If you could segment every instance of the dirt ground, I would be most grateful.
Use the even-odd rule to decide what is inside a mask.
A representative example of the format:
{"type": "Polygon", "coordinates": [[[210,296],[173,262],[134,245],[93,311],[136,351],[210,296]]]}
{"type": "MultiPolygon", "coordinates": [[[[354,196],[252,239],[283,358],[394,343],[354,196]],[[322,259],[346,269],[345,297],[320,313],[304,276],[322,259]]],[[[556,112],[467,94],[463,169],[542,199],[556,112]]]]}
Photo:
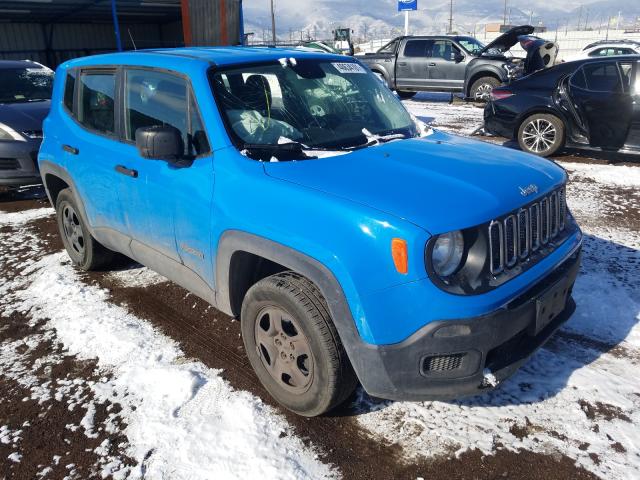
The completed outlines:
{"type": "MultiPolygon", "coordinates": [[[[355,479],[482,479],[511,478],[538,480],[591,479],[596,476],[575,465],[574,461],[562,455],[545,455],[524,450],[515,452],[497,446],[495,455],[487,456],[476,450],[468,451],[457,457],[407,461],[398,445],[384,443],[374,439],[353,420],[358,413],[349,403],[327,416],[308,419],[290,413],[274,403],[255,377],[244,354],[238,323],[171,282],[142,287],[121,286],[104,272],[84,274],[85,282],[108,288],[112,302],[125,306],[138,316],[149,321],[179,343],[185,354],[223,372],[223,376],[236,388],[249,391],[281,411],[294,428],[295,434],[321,448],[323,460],[336,466],[344,478],[355,479]]],[[[56,396],[54,385],[71,384],[78,379],[95,382],[105,373],[97,371],[94,362],[80,360],[65,354],[63,346],[55,341],[55,332],[45,332],[38,326],[29,326],[24,315],[16,314],[1,319],[0,342],[44,336],[40,342],[24,344],[26,366],[40,365],[34,371],[41,386],[52,390],[50,401],[42,402],[30,399],[27,389],[0,373],[0,423],[21,432],[20,447],[22,459],[19,463],[6,459],[15,445],[0,443],[0,476],[7,479],[33,479],[47,467],[45,478],[100,478],[100,457],[94,449],[106,442],[111,453],[126,457],[123,447],[127,439],[120,433],[95,432],[95,438],[89,438],[80,430],[72,431],[67,426],[79,424],[86,412],[72,406],[79,398],[92,395],[85,386],[79,391],[71,388],[56,396]],[[50,366],[46,360],[55,357],[50,366]]],[[[30,227],[47,253],[61,248],[54,217],[32,221],[30,227]]],[[[40,196],[37,190],[17,199],[4,200],[0,205],[1,210],[14,212],[47,206],[46,200],[30,198],[32,194],[40,196]]],[[[96,409],[96,423],[109,414],[117,415],[119,405],[106,403],[96,409]]],[[[17,273],[13,267],[3,265],[2,277],[6,278],[17,273]]],[[[28,244],[19,258],[27,259],[31,252],[28,244]]],[[[133,266],[123,261],[122,270],[133,266]]]]}

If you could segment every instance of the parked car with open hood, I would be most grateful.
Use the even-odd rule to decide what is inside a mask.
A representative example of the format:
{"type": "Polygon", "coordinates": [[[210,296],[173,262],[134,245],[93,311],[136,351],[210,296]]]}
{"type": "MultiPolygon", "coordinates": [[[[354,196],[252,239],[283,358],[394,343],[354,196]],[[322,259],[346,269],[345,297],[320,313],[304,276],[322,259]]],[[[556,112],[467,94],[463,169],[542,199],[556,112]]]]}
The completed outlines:
{"type": "Polygon", "coordinates": [[[44,122],[45,134],[39,160],[47,193],[56,210],[61,238],[74,265],[84,270],[105,267],[118,251],[159,272],[240,321],[246,356],[264,387],[285,407],[304,415],[319,415],[347,399],[359,381],[371,396],[394,399],[450,398],[484,392],[509,376],[567,320],[576,306],[570,296],[579,267],[582,236],[565,203],[567,174],[557,165],[532,155],[428,129],[409,114],[397,97],[355,58],[293,49],[229,47],[153,50],[93,56],[67,62],[58,67],[51,113],[44,122]]]}
{"type": "Polygon", "coordinates": [[[522,150],[544,156],[552,155],[564,147],[585,148],[633,153],[640,153],[640,55],[596,58],[558,64],[552,68],[535,73],[505,86],[494,89],[484,112],[485,130],[490,133],[517,140],[522,150]]]}
{"type": "Polygon", "coordinates": [[[42,123],[49,110],[53,79],[53,72],[40,64],[29,61],[0,61],[0,188],[10,188],[41,183],[40,175],[37,166],[37,154],[42,138],[42,123]]]}
{"type": "MultiPolygon", "coordinates": [[[[518,26],[509,30],[485,46],[475,38],[468,36],[416,36],[396,38],[373,54],[368,54],[357,57],[391,88],[396,90],[401,98],[409,98],[419,91],[463,92],[465,96],[477,100],[486,100],[492,88],[502,83],[506,83],[517,76],[532,72],[523,59],[505,56],[506,52],[517,43],[520,37],[531,35],[535,28],[530,26],[518,26]]],[[[548,60],[547,66],[555,62],[555,56],[548,60]]],[[[535,45],[527,43],[525,48],[535,45]]]]}

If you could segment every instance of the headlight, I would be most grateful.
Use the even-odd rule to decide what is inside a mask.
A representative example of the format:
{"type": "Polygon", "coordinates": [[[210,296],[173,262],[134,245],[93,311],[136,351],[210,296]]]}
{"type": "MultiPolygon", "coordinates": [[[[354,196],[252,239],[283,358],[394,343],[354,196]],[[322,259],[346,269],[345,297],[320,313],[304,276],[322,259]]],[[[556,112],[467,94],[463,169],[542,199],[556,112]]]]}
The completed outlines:
{"type": "Polygon", "coordinates": [[[438,237],[434,244],[432,252],[432,263],[435,273],[442,277],[446,277],[454,273],[460,265],[464,250],[464,241],[462,233],[459,230],[440,235],[438,237]]]}
{"type": "Polygon", "coordinates": [[[26,141],[26,139],[12,128],[0,122],[0,140],[26,141]]]}

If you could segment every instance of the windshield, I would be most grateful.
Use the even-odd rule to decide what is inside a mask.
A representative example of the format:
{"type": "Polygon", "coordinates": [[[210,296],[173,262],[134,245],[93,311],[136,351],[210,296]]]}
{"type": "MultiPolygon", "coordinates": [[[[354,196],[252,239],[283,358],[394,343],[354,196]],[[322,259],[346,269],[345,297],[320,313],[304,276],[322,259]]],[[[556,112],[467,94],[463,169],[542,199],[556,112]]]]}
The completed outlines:
{"type": "Polygon", "coordinates": [[[391,91],[359,63],[315,59],[309,60],[281,59],[280,63],[237,67],[217,71],[212,74],[212,85],[219,107],[237,145],[241,148],[246,145],[271,145],[289,142],[300,142],[305,148],[326,149],[346,149],[365,145],[372,136],[398,135],[404,137],[412,137],[418,134],[417,127],[404,107],[391,91]]]}
{"type": "Polygon", "coordinates": [[[477,54],[484,48],[484,44],[483,44],[475,38],[471,37],[458,37],[457,40],[460,45],[471,54],[477,54]]]}
{"type": "Polygon", "coordinates": [[[10,68],[0,69],[0,103],[25,102],[51,99],[53,76],[53,72],[45,68],[35,67],[37,68],[10,68]]]}

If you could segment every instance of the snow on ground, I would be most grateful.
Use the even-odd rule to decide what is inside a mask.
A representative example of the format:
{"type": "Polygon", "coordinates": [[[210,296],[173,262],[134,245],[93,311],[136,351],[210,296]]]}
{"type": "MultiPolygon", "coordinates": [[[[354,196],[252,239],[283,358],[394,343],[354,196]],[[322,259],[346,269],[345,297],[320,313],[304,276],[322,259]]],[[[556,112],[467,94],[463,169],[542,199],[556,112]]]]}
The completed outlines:
{"type": "Polygon", "coordinates": [[[129,287],[146,287],[170,281],[167,278],[143,266],[136,264],[125,270],[120,270],[108,273],[107,277],[119,285],[129,287]]]}
{"type": "MultiPolygon", "coordinates": [[[[561,452],[575,459],[579,465],[607,479],[627,479],[637,477],[640,467],[640,381],[635,370],[640,362],[640,234],[637,227],[606,221],[600,213],[612,208],[623,210],[622,220],[629,213],[639,214],[640,168],[566,163],[566,167],[572,175],[567,199],[585,233],[581,273],[576,283],[574,295],[578,308],[573,317],[549,343],[498,389],[483,396],[449,402],[376,402],[365,398],[365,412],[357,418],[359,423],[376,435],[400,444],[408,457],[424,456],[428,457],[477,448],[489,455],[499,444],[514,450],[520,448],[546,453],[561,452]],[[615,190],[617,197],[605,197],[603,193],[615,190]]],[[[440,105],[406,100],[405,105],[415,114],[423,118],[427,115],[435,116],[434,126],[441,124],[449,129],[450,119],[463,114],[462,108],[447,110],[447,115],[439,118],[440,105]]],[[[468,133],[473,127],[465,125],[458,132],[468,133]]]]}
{"type": "Polygon", "coordinates": [[[464,103],[458,97],[454,97],[454,103],[449,103],[452,97],[451,94],[441,93],[419,92],[413,99],[402,101],[406,108],[418,118],[431,126],[443,131],[446,131],[463,135],[471,135],[475,130],[483,125],[483,109],[471,103],[464,103]]]}
{"type": "MultiPolygon", "coordinates": [[[[86,359],[97,358],[99,367],[113,374],[91,385],[95,397],[122,405],[129,445],[126,452],[139,463],[131,471],[115,458],[106,460],[103,466],[103,474],[113,474],[115,478],[143,478],[206,479],[215,471],[216,478],[327,478],[335,475],[330,468],[319,461],[314,451],[290,433],[290,428],[284,418],[256,397],[246,392],[236,391],[213,370],[194,360],[185,358],[174,342],[158,332],[147,322],[108,302],[108,294],[104,289],[84,284],[63,252],[43,256],[23,269],[18,277],[3,284],[0,312],[9,316],[13,311],[28,312],[33,322],[46,322],[48,332],[64,344],[70,353],[86,359]]],[[[29,372],[21,370],[19,341],[1,345],[0,362],[4,373],[30,387],[29,372]]],[[[33,211],[12,214],[8,222],[0,215],[0,227],[9,224],[19,228],[11,234],[17,243],[31,234],[20,223],[34,218],[33,211]]],[[[89,405],[81,424],[89,438],[93,435],[93,409],[89,405]]],[[[12,251],[1,251],[0,264],[11,262],[12,251]]],[[[15,434],[1,429],[3,441],[15,434]]],[[[101,453],[107,457],[108,445],[104,445],[101,453]]],[[[106,423],[105,429],[116,428],[106,423]]]]}

